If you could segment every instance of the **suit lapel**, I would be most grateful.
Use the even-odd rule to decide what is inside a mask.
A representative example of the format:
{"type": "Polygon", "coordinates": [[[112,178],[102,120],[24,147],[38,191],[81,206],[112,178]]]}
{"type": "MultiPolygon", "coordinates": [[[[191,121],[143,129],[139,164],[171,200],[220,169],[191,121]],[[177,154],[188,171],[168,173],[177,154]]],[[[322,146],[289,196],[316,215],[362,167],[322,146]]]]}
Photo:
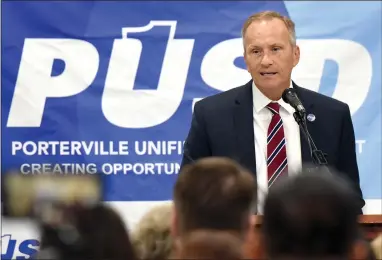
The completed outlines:
{"type": "MultiPolygon", "coordinates": [[[[314,115],[314,107],[311,99],[307,96],[307,92],[306,92],[292,81],[293,85],[294,90],[295,89],[298,96],[301,102],[305,108],[306,109],[306,113],[307,115],[312,114],[314,115]]],[[[307,163],[312,163],[312,159],[308,143],[300,127],[300,136],[301,148],[302,162],[304,163],[309,162],[307,163]]],[[[314,131],[314,123],[309,121],[307,121],[307,127],[310,134],[314,140],[316,135],[314,131]]]]}
{"type": "Polygon", "coordinates": [[[234,124],[236,136],[237,149],[237,153],[239,158],[239,162],[254,173],[256,173],[256,167],[254,135],[253,116],[253,110],[252,87],[252,80],[243,87],[241,92],[238,95],[235,100],[234,109],[234,124]]]}

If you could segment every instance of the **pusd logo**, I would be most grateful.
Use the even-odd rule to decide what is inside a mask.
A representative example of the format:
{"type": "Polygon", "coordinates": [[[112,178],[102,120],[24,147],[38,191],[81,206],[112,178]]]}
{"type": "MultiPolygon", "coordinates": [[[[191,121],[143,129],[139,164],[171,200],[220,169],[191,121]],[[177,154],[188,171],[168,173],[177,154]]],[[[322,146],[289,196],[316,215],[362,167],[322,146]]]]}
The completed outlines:
{"type": "MultiPolygon", "coordinates": [[[[145,27],[122,27],[122,38],[113,40],[109,63],[104,78],[104,88],[101,99],[102,112],[107,121],[121,128],[149,128],[166,122],[177,110],[182,100],[193,53],[195,39],[175,39],[177,21],[150,21],[145,27]],[[134,88],[139,67],[150,62],[149,60],[142,61],[144,52],[153,50],[144,50],[142,40],[134,39],[134,35],[149,34],[159,27],[169,28],[167,44],[164,50],[162,64],[158,64],[160,71],[158,82],[149,80],[150,89],[138,89],[134,88]]],[[[15,89],[10,108],[7,127],[40,127],[47,99],[74,96],[86,90],[93,82],[99,71],[100,56],[99,51],[93,44],[85,40],[64,38],[25,38],[15,89]],[[52,67],[57,59],[64,63],[63,71],[58,75],[52,75],[52,67]]],[[[352,115],[359,109],[367,97],[372,77],[372,60],[366,48],[357,42],[342,39],[298,40],[301,50],[301,60],[294,72],[293,78],[302,86],[318,92],[326,61],[335,62],[338,68],[337,79],[332,96],[349,104],[352,115]],[[349,54],[356,54],[356,62],[349,62],[349,54]]],[[[216,90],[223,91],[247,82],[250,77],[245,68],[237,64],[237,59],[243,56],[242,38],[234,38],[219,42],[203,53],[200,66],[200,75],[206,86],[216,90]]],[[[204,97],[192,97],[193,103],[204,97]]]]}
{"type": "Polygon", "coordinates": [[[39,241],[35,239],[20,240],[12,239],[12,235],[8,234],[1,236],[1,259],[3,260],[18,259],[32,259],[32,255],[33,257],[37,252],[40,245],[39,241]]]}

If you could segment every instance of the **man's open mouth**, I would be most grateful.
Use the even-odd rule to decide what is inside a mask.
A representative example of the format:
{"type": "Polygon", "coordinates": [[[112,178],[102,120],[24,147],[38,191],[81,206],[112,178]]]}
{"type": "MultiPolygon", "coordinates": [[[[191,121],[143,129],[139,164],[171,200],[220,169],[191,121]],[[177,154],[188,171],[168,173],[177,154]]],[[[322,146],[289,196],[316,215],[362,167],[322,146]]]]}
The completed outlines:
{"type": "Polygon", "coordinates": [[[271,76],[277,74],[277,72],[261,72],[259,73],[263,76],[271,76]]]}

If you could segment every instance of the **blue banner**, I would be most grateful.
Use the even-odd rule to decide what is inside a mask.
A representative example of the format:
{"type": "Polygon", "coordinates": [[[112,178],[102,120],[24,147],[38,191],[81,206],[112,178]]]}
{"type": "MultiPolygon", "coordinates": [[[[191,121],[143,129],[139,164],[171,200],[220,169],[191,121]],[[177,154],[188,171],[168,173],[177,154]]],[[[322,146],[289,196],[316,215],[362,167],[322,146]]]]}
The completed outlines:
{"type": "Polygon", "coordinates": [[[365,199],[381,199],[381,59],[381,2],[288,2],[266,1],[262,2],[240,1],[151,2],[147,1],[118,2],[24,1],[2,1],[1,136],[2,172],[17,168],[26,174],[38,174],[42,171],[103,173],[105,184],[105,201],[154,201],[171,199],[173,185],[180,166],[183,143],[189,129],[193,106],[197,100],[246,83],[251,78],[244,65],[241,28],[247,16],[259,11],[275,10],[295,20],[298,43],[301,48],[301,61],[293,73],[293,78],[297,84],[348,103],[351,109],[356,135],[361,184],[365,199]]]}

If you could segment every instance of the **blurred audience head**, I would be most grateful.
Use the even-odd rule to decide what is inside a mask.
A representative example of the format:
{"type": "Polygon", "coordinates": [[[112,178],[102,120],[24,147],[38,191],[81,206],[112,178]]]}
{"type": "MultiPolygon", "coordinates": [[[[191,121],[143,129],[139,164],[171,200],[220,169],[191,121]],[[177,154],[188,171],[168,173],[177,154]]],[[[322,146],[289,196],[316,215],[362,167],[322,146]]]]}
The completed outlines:
{"type": "Polygon", "coordinates": [[[246,234],[250,223],[251,209],[256,197],[256,188],[253,175],[231,159],[215,157],[209,157],[197,161],[184,167],[181,171],[176,182],[174,190],[174,205],[175,209],[173,217],[172,231],[174,236],[181,236],[191,231],[198,229],[207,229],[233,231],[241,236],[246,234]]]}
{"type": "Polygon", "coordinates": [[[234,259],[236,260],[245,258],[243,254],[242,246],[242,242],[237,236],[232,234],[228,232],[212,230],[195,230],[181,238],[177,244],[174,255],[176,259],[210,259],[223,260],[225,259],[230,260],[234,259]]]}
{"type": "Polygon", "coordinates": [[[62,207],[62,211],[56,211],[54,218],[54,223],[44,224],[42,228],[41,244],[37,259],[53,259],[64,260],[68,259],[77,260],[91,259],[96,260],[102,260],[106,259],[111,260],[128,259],[135,260],[136,258],[127,230],[123,221],[115,211],[103,204],[96,204],[94,205],[73,205],[62,207]]]}
{"type": "Polygon", "coordinates": [[[263,228],[265,245],[268,256],[272,259],[349,259],[359,235],[357,216],[357,198],[351,187],[346,180],[340,178],[338,174],[331,174],[321,169],[308,171],[304,170],[300,174],[283,179],[274,184],[270,190],[266,199],[264,209],[263,228]]]}
{"type": "Polygon", "coordinates": [[[155,260],[168,259],[173,249],[173,242],[170,229],[171,223],[172,203],[165,203],[155,207],[148,211],[139,221],[132,234],[132,238],[133,244],[139,258],[140,259],[155,260]]]}

